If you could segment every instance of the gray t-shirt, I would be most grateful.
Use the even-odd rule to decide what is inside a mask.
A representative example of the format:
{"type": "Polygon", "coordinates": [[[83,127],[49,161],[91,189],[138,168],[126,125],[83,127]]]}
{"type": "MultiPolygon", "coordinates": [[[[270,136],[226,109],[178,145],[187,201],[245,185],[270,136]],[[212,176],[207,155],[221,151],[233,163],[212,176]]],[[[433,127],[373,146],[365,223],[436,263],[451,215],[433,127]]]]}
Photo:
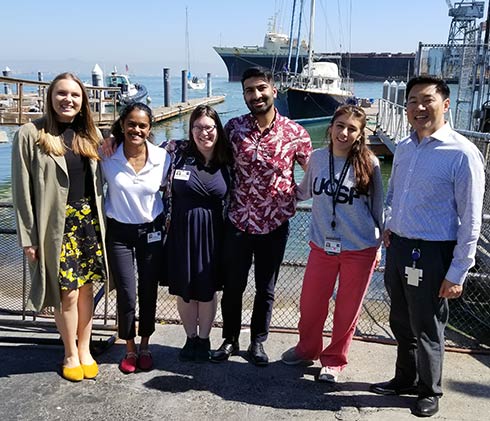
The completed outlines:
{"type": "Polygon", "coordinates": [[[312,217],[310,225],[310,241],[323,249],[326,238],[340,238],[343,250],[360,250],[372,247],[378,247],[381,242],[381,232],[383,228],[383,188],[380,168],[378,159],[373,156],[374,169],[368,195],[360,195],[355,187],[354,168],[349,166],[338,196],[335,209],[336,213],[336,225],[335,230],[330,226],[333,218],[333,202],[332,197],[345,163],[345,158],[334,157],[334,163],[335,185],[330,189],[329,151],[326,147],[313,151],[305,175],[297,191],[297,200],[305,200],[313,198],[312,211],[312,217]]]}

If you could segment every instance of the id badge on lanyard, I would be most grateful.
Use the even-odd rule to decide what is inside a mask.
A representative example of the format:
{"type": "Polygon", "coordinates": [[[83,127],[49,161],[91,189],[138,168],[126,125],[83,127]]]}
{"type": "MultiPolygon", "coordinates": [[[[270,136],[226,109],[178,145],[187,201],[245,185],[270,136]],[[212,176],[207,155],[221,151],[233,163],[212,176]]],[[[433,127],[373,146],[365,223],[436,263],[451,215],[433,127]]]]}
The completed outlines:
{"type": "MultiPolygon", "coordinates": [[[[336,222],[336,204],[340,190],[342,184],[346,177],[350,163],[347,159],[341,171],[340,177],[335,189],[332,193],[332,214],[331,227],[334,232],[337,225],[336,222]]],[[[342,247],[341,241],[340,237],[335,236],[325,237],[324,250],[328,255],[336,255],[341,253],[342,247]]],[[[329,157],[330,181],[330,185],[333,186],[335,179],[333,156],[330,151],[329,157]]]]}
{"type": "Polygon", "coordinates": [[[335,255],[340,253],[341,251],[341,242],[340,238],[332,237],[327,237],[325,240],[324,247],[324,251],[329,255],[335,255]]]}
{"type": "Polygon", "coordinates": [[[160,231],[152,231],[154,232],[149,232],[147,235],[147,242],[148,244],[160,241],[162,240],[162,232],[160,231]]]}
{"type": "Polygon", "coordinates": [[[189,180],[191,172],[189,170],[179,169],[177,170],[176,170],[174,175],[174,179],[178,180],[187,181],[189,180]]]}
{"type": "Polygon", "coordinates": [[[414,248],[411,253],[412,261],[412,266],[405,266],[405,275],[407,282],[407,284],[411,286],[418,287],[423,278],[423,269],[416,268],[416,264],[420,257],[421,256],[420,249],[414,248]]]}

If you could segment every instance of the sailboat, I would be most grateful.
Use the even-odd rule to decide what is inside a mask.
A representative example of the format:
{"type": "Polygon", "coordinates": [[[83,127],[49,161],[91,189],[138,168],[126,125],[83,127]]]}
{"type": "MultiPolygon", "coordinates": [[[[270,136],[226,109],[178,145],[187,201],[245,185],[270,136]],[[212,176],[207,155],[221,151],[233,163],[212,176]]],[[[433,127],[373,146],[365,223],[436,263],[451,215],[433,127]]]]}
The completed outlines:
{"type": "Polygon", "coordinates": [[[195,90],[200,90],[204,89],[206,84],[204,80],[192,75],[190,68],[190,44],[189,40],[188,17],[188,9],[186,6],[186,33],[185,39],[186,45],[187,67],[188,72],[187,75],[187,88],[195,90]]]}
{"type": "Polygon", "coordinates": [[[320,119],[330,117],[340,105],[355,101],[352,90],[347,86],[353,82],[343,79],[339,71],[339,66],[333,62],[313,62],[313,45],[315,10],[315,0],[311,0],[308,63],[299,74],[287,72],[278,83],[278,93],[275,104],[281,114],[295,120],[320,119]]]}

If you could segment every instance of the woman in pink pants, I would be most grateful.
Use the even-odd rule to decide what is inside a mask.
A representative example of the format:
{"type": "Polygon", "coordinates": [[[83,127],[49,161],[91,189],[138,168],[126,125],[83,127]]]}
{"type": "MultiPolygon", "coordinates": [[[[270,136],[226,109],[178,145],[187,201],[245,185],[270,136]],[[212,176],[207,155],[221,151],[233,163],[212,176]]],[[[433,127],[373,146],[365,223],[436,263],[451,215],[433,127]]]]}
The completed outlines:
{"type": "Polygon", "coordinates": [[[355,330],[364,297],[374,270],[380,260],[381,254],[380,247],[383,224],[383,190],[379,162],[366,145],[365,133],[366,117],[361,107],[346,105],[337,109],[327,130],[328,146],[314,151],[309,162],[307,170],[298,190],[298,200],[313,199],[310,229],[310,252],[305,273],[300,302],[299,341],[296,346],[283,353],[282,362],[289,365],[309,363],[313,360],[320,359],[322,367],[318,377],[320,381],[336,382],[339,374],[348,362],[347,355],[355,330]],[[323,347],[323,330],[337,278],[338,282],[331,340],[327,348],[323,347]]]}

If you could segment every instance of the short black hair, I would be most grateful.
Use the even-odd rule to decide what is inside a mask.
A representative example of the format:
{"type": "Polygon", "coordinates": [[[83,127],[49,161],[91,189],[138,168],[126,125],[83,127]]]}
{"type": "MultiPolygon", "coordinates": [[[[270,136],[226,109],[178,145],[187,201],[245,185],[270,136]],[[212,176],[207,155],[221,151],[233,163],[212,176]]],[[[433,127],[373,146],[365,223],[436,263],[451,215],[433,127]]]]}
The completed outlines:
{"type": "Polygon", "coordinates": [[[253,67],[246,69],[243,73],[241,79],[242,89],[244,86],[244,82],[248,79],[254,77],[262,78],[263,79],[269,83],[273,84],[274,81],[273,76],[271,71],[263,67],[253,67]]]}
{"type": "Polygon", "coordinates": [[[408,81],[406,88],[406,97],[407,101],[411,90],[414,86],[423,84],[436,85],[436,91],[442,96],[444,100],[450,97],[450,90],[447,84],[443,79],[436,77],[426,75],[422,75],[413,78],[408,81]]]}

